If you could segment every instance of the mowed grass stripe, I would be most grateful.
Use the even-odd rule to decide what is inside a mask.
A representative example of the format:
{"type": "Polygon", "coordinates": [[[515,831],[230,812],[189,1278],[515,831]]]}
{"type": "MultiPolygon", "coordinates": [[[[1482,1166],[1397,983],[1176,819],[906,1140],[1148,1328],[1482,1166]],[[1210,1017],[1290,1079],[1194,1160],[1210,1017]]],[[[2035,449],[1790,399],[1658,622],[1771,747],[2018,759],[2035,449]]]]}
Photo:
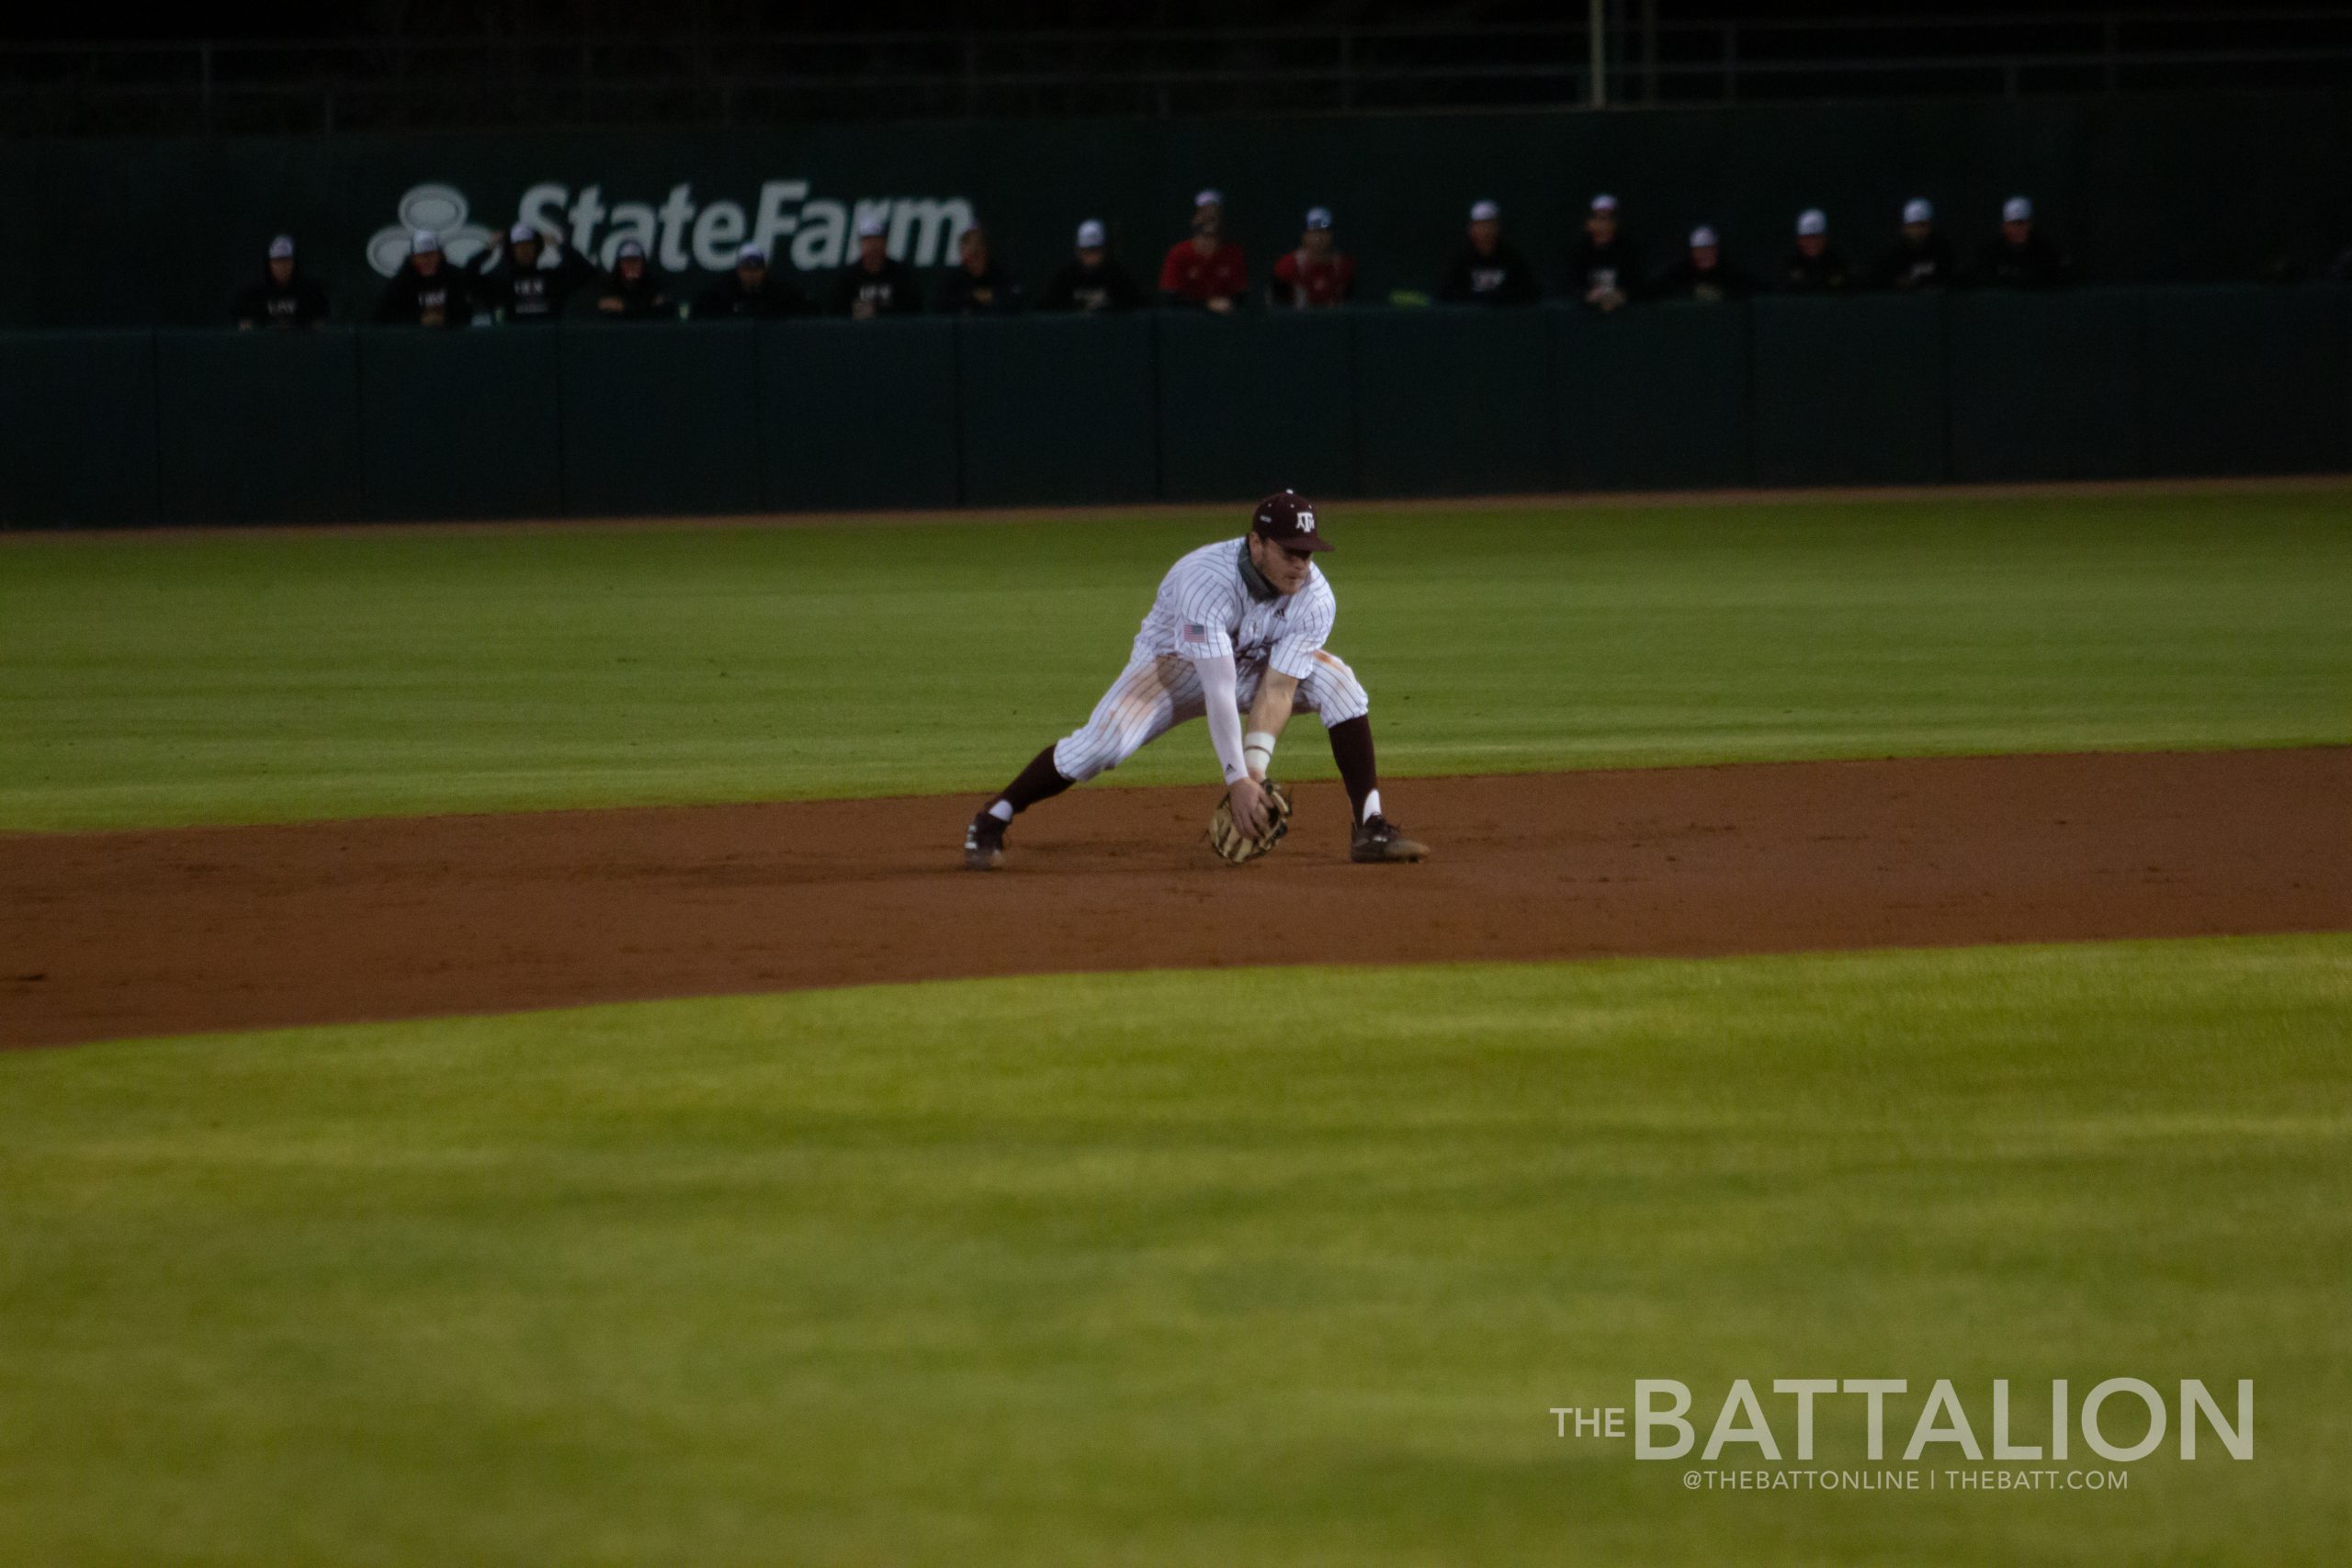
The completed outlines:
{"type": "MultiPolygon", "coordinates": [[[[1206,511],[1006,525],[155,537],[15,542],[0,558],[0,828],[43,829],[986,789],[1082,718],[1120,665],[1161,571],[1187,547],[1241,528],[1238,513],[1206,511]]],[[[1383,755],[1393,773],[1439,773],[1815,757],[2328,743],[2352,737],[2351,525],[2340,490],[2234,494],[1936,499],[1669,507],[1492,508],[1361,514],[1329,507],[1340,616],[1333,644],[1367,681],[1383,755]]],[[[1114,783],[1209,778],[1205,739],[1187,733],[1140,756],[1114,783]]],[[[1294,777],[1329,776],[1329,754],[1308,719],[1282,752],[1294,777]]]]}
{"type": "MultiPolygon", "coordinates": [[[[0,1057],[0,1559],[26,1562],[2045,1562],[2325,1561],[2351,1530],[2341,1466],[2351,1447],[2352,938],[2335,936],[1724,961],[1081,976],[964,983],[118,1044],[0,1057]],[[1686,1380],[1710,1416],[1732,1377],[1907,1377],[1889,1423],[1906,1435],[1933,1378],[1954,1378],[1983,1437],[1994,1377],[2015,1381],[2021,1427],[2044,1421],[2049,1380],[2257,1381],[2256,1460],[2179,1461],[2169,1441],[2120,1494],[1690,1495],[1676,1465],[1555,1438],[1550,1405],[1629,1403],[1635,1376],[1686,1380]]],[[[1824,1404],[1820,1451],[1860,1464],[1860,1400],[1824,1404]]]]}

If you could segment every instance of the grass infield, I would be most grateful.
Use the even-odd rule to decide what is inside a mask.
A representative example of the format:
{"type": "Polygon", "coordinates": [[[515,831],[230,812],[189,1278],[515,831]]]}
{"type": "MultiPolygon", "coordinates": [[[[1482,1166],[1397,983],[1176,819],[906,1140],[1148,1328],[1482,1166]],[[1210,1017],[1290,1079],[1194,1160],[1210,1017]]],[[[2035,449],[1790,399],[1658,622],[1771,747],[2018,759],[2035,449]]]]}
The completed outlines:
{"type": "MultiPolygon", "coordinates": [[[[1083,717],[1119,666],[1160,573],[1182,550],[1244,525],[1234,510],[1013,525],[209,536],[10,540],[0,553],[0,827],[40,829],[987,789],[1083,717]]],[[[1367,680],[1385,770],[1394,775],[1839,756],[2341,742],[2352,735],[2352,530],[2340,490],[2251,493],[1757,502],[1748,506],[1361,512],[1328,507],[1341,612],[1333,645],[1367,680]]],[[[1140,756],[1120,778],[1163,783],[1214,777],[1204,739],[1183,735],[1140,756]]],[[[1295,777],[1329,776],[1331,762],[1308,724],[1283,754],[1295,777]]]]}
{"type": "MultiPolygon", "coordinates": [[[[25,1562],[1007,1563],[2325,1562],[2352,1536],[2352,1322],[2343,1309],[2352,1251],[2352,936],[1718,961],[1046,977],[104,1045],[0,1058],[0,1560],[25,1562]],[[1690,1383],[1704,1428],[1733,1377],[1906,1378],[1887,1418],[1898,1446],[1943,1376],[1986,1442],[1993,1378],[2014,1381],[2019,1435],[2044,1425],[2051,1381],[2257,1385],[2255,1458],[2162,1449],[2108,1494],[1686,1492],[1683,1462],[1636,1462],[1627,1446],[1555,1438],[1549,1406],[1626,1404],[1643,1375],[1690,1383]]],[[[1860,1399],[1835,1400],[1818,1418],[1823,1461],[1862,1468],[1860,1399]]],[[[1782,1444],[1793,1442],[1790,1400],[1766,1394],[1782,1444]]]]}

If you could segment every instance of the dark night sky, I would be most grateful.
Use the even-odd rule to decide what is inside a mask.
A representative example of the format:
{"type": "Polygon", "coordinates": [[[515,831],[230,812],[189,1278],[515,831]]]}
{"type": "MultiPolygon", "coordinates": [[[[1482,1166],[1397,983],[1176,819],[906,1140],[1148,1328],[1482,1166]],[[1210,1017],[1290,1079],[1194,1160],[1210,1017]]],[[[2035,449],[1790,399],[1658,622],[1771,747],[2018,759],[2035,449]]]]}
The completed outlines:
{"type": "MultiPolygon", "coordinates": [[[[141,39],[320,38],[620,35],[700,29],[712,32],[943,30],[1018,31],[1028,28],[1231,27],[1411,22],[1432,25],[1573,20],[1584,12],[1577,0],[1458,0],[1453,4],[1408,4],[1395,0],[1291,0],[1279,4],[1223,0],[993,0],[986,4],[925,4],[913,0],[354,0],[334,7],[281,0],[244,0],[240,5],[189,4],[148,14],[133,24],[102,29],[113,42],[141,39]]],[[[1783,5],[1744,0],[1654,0],[1661,21],[1949,16],[2018,16],[2043,9],[2092,14],[2111,10],[2137,16],[2228,12],[2227,4],[2156,0],[2032,6],[2017,0],[1919,0],[1916,6],[1891,6],[1888,0],[1804,0],[1783,5]]],[[[65,6],[12,6],[0,11],[0,38],[22,40],[85,39],[94,31],[85,15],[65,6]]],[[[1642,0],[1611,0],[1612,13],[1629,21],[1642,12],[1642,0]]],[[[2297,7],[2352,16],[2351,5],[2297,7]]]]}

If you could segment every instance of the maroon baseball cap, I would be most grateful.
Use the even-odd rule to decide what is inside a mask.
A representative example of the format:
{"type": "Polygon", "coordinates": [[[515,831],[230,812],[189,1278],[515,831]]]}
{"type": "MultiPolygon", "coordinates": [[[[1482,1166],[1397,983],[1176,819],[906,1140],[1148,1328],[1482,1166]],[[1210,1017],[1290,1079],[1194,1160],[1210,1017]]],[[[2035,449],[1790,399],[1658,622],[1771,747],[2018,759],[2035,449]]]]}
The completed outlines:
{"type": "Polygon", "coordinates": [[[1314,502],[1287,489],[1264,498],[1258,505],[1253,520],[1253,531],[1263,538],[1293,549],[1320,551],[1334,547],[1319,528],[1314,502]]]}

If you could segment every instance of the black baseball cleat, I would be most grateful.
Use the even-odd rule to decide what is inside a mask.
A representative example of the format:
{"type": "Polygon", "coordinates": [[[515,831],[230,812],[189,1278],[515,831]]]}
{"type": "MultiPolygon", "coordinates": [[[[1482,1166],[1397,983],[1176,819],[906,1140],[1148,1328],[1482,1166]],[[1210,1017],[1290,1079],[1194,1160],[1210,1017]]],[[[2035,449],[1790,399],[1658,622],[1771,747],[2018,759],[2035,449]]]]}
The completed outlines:
{"type": "Polygon", "coordinates": [[[1374,815],[1358,825],[1353,832],[1351,852],[1351,861],[1361,863],[1419,862],[1430,853],[1427,845],[1405,836],[1383,817],[1374,815]]]}
{"type": "Polygon", "coordinates": [[[1004,837],[1007,825],[983,809],[968,825],[964,845],[965,863],[968,870],[988,871],[1001,868],[1004,863],[1004,837]]]}

